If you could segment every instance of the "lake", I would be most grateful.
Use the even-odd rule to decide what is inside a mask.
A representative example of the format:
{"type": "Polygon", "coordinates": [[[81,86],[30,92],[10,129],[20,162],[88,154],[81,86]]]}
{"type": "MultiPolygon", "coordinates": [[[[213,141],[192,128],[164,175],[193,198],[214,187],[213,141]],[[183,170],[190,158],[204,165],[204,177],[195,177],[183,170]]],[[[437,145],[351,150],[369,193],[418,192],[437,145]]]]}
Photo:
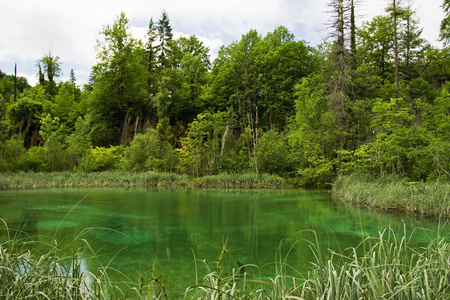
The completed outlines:
{"type": "MultiPolygon", "coordinates": [[[[86,270],[92,270],[102,265],[113,268],[112,276],[119,280],[126,275],[137,282],[138,272],[147,278],[155,275],[163,279],[169,289],[183,289],[194,284],[205,275],[207,263],[214,269],[223,246],[230,250],[225,256],[222,267],[230,269],[238,267],[238,263],[257,265],[245,270],[260,278],[274,277],[281,262],[289,263],[288,271],[295,275],[307,271],[314,259],[309,242],[314,240],[314,231],[319,239],[321,248],[325,253],[328,249],[341,250],[356,245],[368,234],[374,236],[389,225],[401,235],[405,227],[409,235],[416,228],[424,228],[432,231],[419,230],[414,233],[413,239],[418,245],[436,236],[439,225],[439,220],[372,211],[362,208],[356,208],[335,200],[331,194],[321,191],[287,190],[214,190],[139,188],[82,188],[74,189],[0,190],[0,217],[12,228],[19,228],[36,239],[52,236],[62,244],[66,243],[75,248],[83,248],[85,239],[96,253],[95,259],[86,250],[82,257],[82,267],[86,270]]],[[[5,227],[1,225],[0,238],[6,239],[5,227]]]]}

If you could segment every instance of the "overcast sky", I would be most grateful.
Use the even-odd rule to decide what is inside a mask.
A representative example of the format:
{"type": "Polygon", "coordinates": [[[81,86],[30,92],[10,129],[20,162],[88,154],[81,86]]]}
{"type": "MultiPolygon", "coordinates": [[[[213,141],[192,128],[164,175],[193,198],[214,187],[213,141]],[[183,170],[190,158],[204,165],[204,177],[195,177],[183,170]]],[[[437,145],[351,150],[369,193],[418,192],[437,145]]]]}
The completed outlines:
{"type": "MultiPolygon", "coordinates": [[[[59,57],[62,64],[62,77],[58,80],[67,80],[72,68],[80,85],[86,83],[92,66],[96,64],[95,51],[96,40],[101,39],[102,26],[112,24],[118,15],[123,11],[128,19],[133,31],[134,37],[143,38],[147,29],[149,19],[158,20],[163,10],[167,11],[174,33],[174,37],[195,35],[209,47],[213,59],[221,45],[228,45],[234,41],[240,40],[241,36],[253,28],[263,35],[280,25],[287,27],[295,36],[296,40],[304,40],[315,46],[324,41],[327,35],[326,24],[330,16],[326,13],[329,0],[169,0],[0,0],[0,71],[9,74],[14,74],[14,64],[18,63],[18,74],[27,78],[30,84],[34,85],[37,80],[36,61],[49,53],[59,57]]],[[[417,12],[423,28],[423,35],[431,44],[442,47],[438,40],[439,26],[444,14],[441,7],[443,0],[414,0],[413,7],[417,12]]],[[[361,0],[357,12],[360,23],[384,12],[389,0],[361,0]]]]}

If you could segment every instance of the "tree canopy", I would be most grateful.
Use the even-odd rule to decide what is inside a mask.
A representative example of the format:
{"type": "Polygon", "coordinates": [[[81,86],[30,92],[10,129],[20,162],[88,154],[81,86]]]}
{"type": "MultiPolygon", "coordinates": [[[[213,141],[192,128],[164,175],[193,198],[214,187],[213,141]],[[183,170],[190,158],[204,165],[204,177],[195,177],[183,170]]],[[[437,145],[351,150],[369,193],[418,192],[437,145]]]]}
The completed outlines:
{"type": "Polygon", "coordinates": [[[92,68],[90,83],[79,87],[73,68],[68,81],[58,81],[61,74],[61,59],[50,52],[37,61],[39,83],[32,87],[22,78],[0,72],[0,172],[24,170],[41,171],[69,170],[82,171],[98,171],[114,169],[187,173],[196,176],[221,173],[270,173],[292,178],[292,182],[305,186],[327,186],[337,175],[364,172],[380,177],[398,176],[414,181],[450,179],[450,86],[449,31],[448,27],[449,1],[443,0],[445,17],[442,21],[440,35],[446,46],[441,49],[431,46],[423,37],[416,12],[399,0],[389,1],[385,12],[355,28],[355,1],[333,0],[330,24],[333,40],[315,47],[310,46],[307,41],[299,40],[283,25],[264,35],[254,30],[244,33],[239,40],[221,47],[214,62],[210,58],[210,50],[194,35],[175,38],[169,16],[164,10],[157,20],[150,17],[145,40],[136,39],[131,32],[128,18],[122,13],[109,25],[104,26],[96,49],[97,62],[92,68]],[[16,80],[17,102],[13,97],[16,80]]]}

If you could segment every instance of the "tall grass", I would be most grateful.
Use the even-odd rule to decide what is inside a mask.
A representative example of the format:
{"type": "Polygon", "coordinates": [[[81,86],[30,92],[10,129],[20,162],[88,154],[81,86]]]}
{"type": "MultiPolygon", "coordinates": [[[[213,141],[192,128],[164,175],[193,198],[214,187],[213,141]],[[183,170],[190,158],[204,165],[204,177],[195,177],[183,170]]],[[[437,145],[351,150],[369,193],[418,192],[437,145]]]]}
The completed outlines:
{"type": "Polygon", "coordinates": [[[409,183],[399,179],[375,179],[367,175],[356,174],[348,176],[341,176],[337,178],[332,191],[345,201],[353,203],[382,209],[383,210],[396,210],[427,215],[433,215],[438,216],[450,214],[450,182],[442,182],[438,181],[430,182],[409,183]]]}
{"type": "Polygon", "coordinates": [[[280,188],[284,187],[284,180],[274,175],[262,174],[258,175],[254,174],[223,174],[200,177],[191,177],[185,174],[149,172],[104,171],[106,172],[79,173],[65,172],[43,173],[24,172],[12,173],[0,173],[0,189],[44,188],[63,187],[185,187],[228,188],[280,188]]]}
{"type": "MultiPolygon", "coordinates": [[[[439,237],[419,247],[411,242],[412,235],[408,236],[405,231],[398,234],[390,228],[386,228],[374,237],[363,237],[356,246],[340,252],[329,251],[327,256],[321,252],[318,236],[309,245],[315,256],[315,261],[311,262],[312,269],[304,275],[294,271],[295,276],[289,276],[286,271],[290,267],[281,255],[281,248],[277,253],[276,274],[274,278],[262,280],[257,266],[240,264],[236,267],[232,268],[224,263],[230,250],[224,246],[215,263],[194,259],[197,271],[197,264],[203,265],[204,275],[198,275],[192,279],[192,285],[185,289],[184,299],[450,299],[450,247],[445,237],[439,237]]],[[[6,240],[0,243],[0,299],[172,299],[162,280],[157,277],[145,278],[140,274],[134,281],[130,274],[123,274],[107,265],[95,270],[85,270],[80,262],[92,254],[94,260],[96,251],[82,238],[85,232],[80,233],[76,240],[84,242],[85,247],[62,246],[53,240],[42,242],[25,235],[21,231],[14,232],[8,229],[6,223],[0,219],[0,230],[6,233],[6,240]],[[115,272],[122,276],[123,280],[120,284],[112,282],[109,277],[115,272]]],[[[296,250],[293,244],[288,252],[296,250]]]]}
{"type": "Polygon", "coordinates": [[[10,230],[5,222],[0,218],[0,299],[93,299],[162,299],[166,293],[160,289],[157,281],[153,278],[145,279],[142,275],[135,278],[130,274],[124,274],[110,267],[109,263],[105,266],[101,265],[97,270],[87,270],[81,262],[92,260],[100,261],[95,249],[91,248],[88,242],[82,238],[87,231],[96,230],[91,228],[81,232],[71,243],[62,245],[52,238],[42,237],[31,237],[20,230],[10,230]],[[121,278],[120,282],[113,282],[110,276],[116,272],[121,278]]]}
{"type": "Polygon", "coordinates": [[[265,174],[258,174],[253,173],[243,174],[236,174],[222,173],[217,175],[210,175],[197,178],[193,181],[193,185],[197,187],[208,188],[241,188],[245,189],[262,188],[271,188],[269,189],[278,188],[284,188],[284,181],[282,178],[275,175],[265,174]]]}
{"type": "Polygon", "coordinates": [[[358,246],[349,249],[344,253],[331,252],[329,257],[325,259],[317,259],[314,270],[307,275],[305,282],[301,284],[301,297],[308,299],[450,299],[450,246],[444,238],[437,238],[421,249],[411,248],[409,240],[406,233],[397,237],[391,228],[387,228],[376,237],[367,237],[358,246]]]}
{"type": "Polygon", "coordinates": [[[186,298],[194,299],[450,299],[450,247],[445,238],[439,237],[421,247],[411,243],[411,237],[405,232],[398,234],[388,227],[374,237],[365,237],[358,245],[340,252],[329,251],[328,255],[324,255],[321,251],[317,234],[315,240],[310,242],[310,247],[315,257],[311,270],[306,274],[297,273],[298,276],[289,276],[285,271],[289,267],[281,257],[276,266],[276,276],[268,281],[263,281],[242,271],[249,266],[241,266],[225,273],[220,265],[227,252],[225,248],[221,253],[216,265],[210,265],[203,261],[207,272],[203,279],[203,283],[192,286],[186,290],[186,298]]]}
{"type": "Polygon", "coordinates": [[[0,189],[40,188],[51,187],[107,187],[120,186],[125,187],[148,186],[185,186],[189,180],[189,176],[170,173],[143,172],[104,171],[106,172],[98,172],[86,173],[82,172],[76,173],[69,172],[39,173],[28,172],[8,173],[0,173],[0,189]]]}

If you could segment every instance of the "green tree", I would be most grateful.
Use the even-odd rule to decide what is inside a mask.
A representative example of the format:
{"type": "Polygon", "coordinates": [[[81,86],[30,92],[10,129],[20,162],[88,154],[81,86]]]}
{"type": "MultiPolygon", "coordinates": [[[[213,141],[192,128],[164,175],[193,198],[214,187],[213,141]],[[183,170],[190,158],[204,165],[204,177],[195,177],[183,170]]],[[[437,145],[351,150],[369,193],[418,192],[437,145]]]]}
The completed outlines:
{"type": "Polygon", "coordinates": [[[274,129],[262,133],[259,140],[258,151],[257,155],[260,168],[260,172],[264,173],[277,174],[281,176],[292,175],[288,173],[292,171],[289,152],[288,142],[287,137],[283,134],[274,129]]]}
{"type": "Polygon", "coordinates": [[[55,80],[55,78],[60,76],[61,72],[61,64],[58,56],[53,56],[50,51],[47,55],[39,59],[37,63],[39,67],[39,76],[41,85],[44,85],[47,93],[52,96],[56,95],[57,91],[57,86],[55,80]],[[42,66],[43,71],[47,77],[47,81],[45,81],[44,76],[41,70],[42,66]]]}
{"type": "Polygon", "coordinates": [[[291,151],[291,159],[296,169],[301,184],[308,186],[323,186],[331,181],[334,175],[334,162],[335,154],[334,152],[337,148],[335,137],[336,123],[331,111],[327,107],[323,80],[323,76],[316,74],[310,76],[302,79],[300,83],[295,87],[295,94],[297,98],[295,106],[296,115],[292,122],[289,132],[289,143],[291,151]]]}
{"type": "Polygon", "coordinates": [[[121,163],[122,167],[128,170],[141,171],[163,171],[166,157],[161,157],[160,146],[161,140],[159,139],[158,132],[154,129],[149,129],[143,134],[137,134],[133,141],[131,142],[130,147],[126,148],[125,151],[124,156],[121,163]]]}
{"type": "Polygon", "coordinates": [[[89,152],[92,148],[91,133],[91,128],[89,120],[87,118],[83,119],[83,118],[79,116],[75,124],[75,129],[70,135],[67,139],[67,151],[72,159],[72,165],[79,169],[81,164],[81,170],[85,171],[86,158],[89,152]]]}
{"type": "Polygon", "coordinates": [[[449,43],[450,39],[450,0],[443,0],[442,8],[443,8],[445,14],[444,18],[441,22],[440,29],[440,38],[442,42],[443,40],[446,46],[449,43]]]}
{"type": "Polygon", "coordinates": [[[40,120],[40,127],[39,134],[41,135],[44,142],[44,147],[50,159],[50,172],[63,170],[67,168],[67,162],[64,157],[63,149],[65,146],[64,140],[65,136],[65,130],[64,126],[60,122],[60,118],[58,117],[53,118],[50,114],[48,114],[40,120]]]}
{"type": "Polygon", "coordinates": [[[54,117],[59,117],[61,122],[65,124],[72,129],[77,119],[80,114],[79,108],[79,104],[76,100],[77,96],[80,92],[76,86],[74,90],[73,82],[68,81],[60,84],[59,86],[57,95],[54,96],[54,100],[52,104],[51,113],[54,117]]]}
{"type": "Polygon", "coordinates": [[[179,154],[179,168],[181,171],[190,172],[197,175],[202,174],[204,175],[219,172],[221,168],[220,162],[224,136],[227,127],[226,126],[229,114],[228,112],[219,112],[215,113],[205,112],[198,115],[196,119],[189,126],[187,137],[182,139],[182,147],[177,150],[179,154]]]}
{"type": "MultiPolygon", "coordinates": [[[[129,132],[128,127],[131,120],[137,120],[140,115],[145,112],[148,95],[148,89],[147,60],[145,52],[140,42],[131,37],[128,20],[122,12],[112,26],[106,26],[102,33],[106,39],[96,47],[99,61],[93,68],[94,88],[92,98],[91,112],[93,116],[93,121],[98,125],[96,129],[107,128],[109,132],[103,143],[107,144],[127,144],[129,140],[129,132]]],[[[104,135],[104,132],[98,132],[98,135],[104,135]]]]}
{"type": "Polygon", "coordinates": [[[16,136],[7,140],[0,144],[0,172],[15,172],[23,170],[25,167],[25,162],[26,150],[24,146],[23,140],[16,136]]]}

